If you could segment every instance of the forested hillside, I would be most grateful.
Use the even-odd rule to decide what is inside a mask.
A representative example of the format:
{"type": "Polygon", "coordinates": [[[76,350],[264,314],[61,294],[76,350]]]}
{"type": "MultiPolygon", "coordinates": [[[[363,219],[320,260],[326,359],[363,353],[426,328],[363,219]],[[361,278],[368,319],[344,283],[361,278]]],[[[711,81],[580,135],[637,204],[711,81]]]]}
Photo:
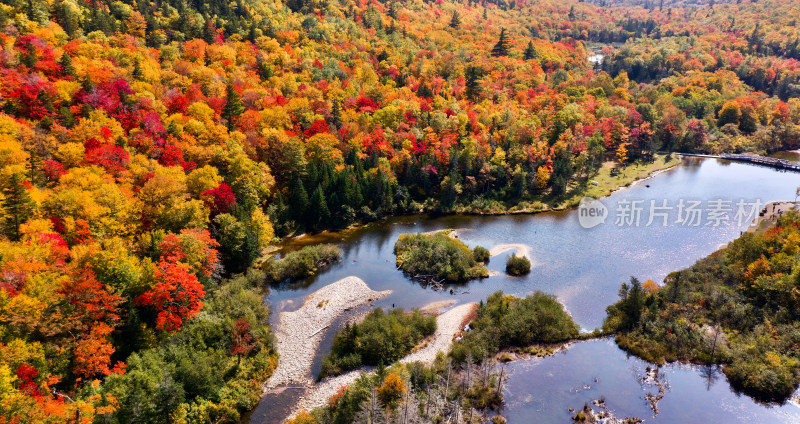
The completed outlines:
{"type": "Polygon", "coordinates": [[[264,276],[248,268],[274,237],[351,225],[393,214],[466,208],[478,212],[580,190],[605,161],[648,161],[658,150],[763,152],[798,147],[800,120],[797,5],[788,1],[712,5],[603,5],[565,1],[424,2],[418,1],[184,1],[4,0],[0,6],[0,184],[0,422],[234,422],[255,403],[275,361],[262,297],[264,276]],[[598,70],[586,59],[596,46],[607,56],[598,70]]]}

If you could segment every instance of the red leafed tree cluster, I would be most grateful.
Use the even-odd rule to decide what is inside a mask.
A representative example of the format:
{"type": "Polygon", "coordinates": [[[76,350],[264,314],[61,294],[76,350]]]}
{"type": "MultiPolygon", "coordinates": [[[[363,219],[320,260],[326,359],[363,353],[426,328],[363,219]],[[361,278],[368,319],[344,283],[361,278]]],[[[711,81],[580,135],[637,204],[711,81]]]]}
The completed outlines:
{"type": "Polygon", "coordinates": [[[189,272],[189,265],[182,263],[172,263],[163,261],[158,264],[155,274],[155,284],[153,288],[136,298],[136,305],[150,307],[157,313],[156,322],[156,329],[173,332],[179,329],[184,321],[196,315],[204,305],[202,300],[205,295],[203,287],[195,275],[189,272]]]}

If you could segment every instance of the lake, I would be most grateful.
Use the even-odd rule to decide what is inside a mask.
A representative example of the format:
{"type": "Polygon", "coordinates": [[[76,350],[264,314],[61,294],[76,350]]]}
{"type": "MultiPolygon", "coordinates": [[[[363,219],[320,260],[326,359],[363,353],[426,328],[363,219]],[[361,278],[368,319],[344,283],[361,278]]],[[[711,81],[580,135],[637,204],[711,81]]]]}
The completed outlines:
{"type": "MultiPolygon", "coordinates": [[[[774,200],[794,200],[796,187],[800,186],[800,174],[713,159],[687,158],[678,166],[616,192],[600,201],[607,214],[605,221],[589,228],[578,209],[529,215],[425,217],[421,216],[399,217],[341,233],[325,233],[288,241],[282,247],[287,250],[319,242],[335,242],[345,251],[342,260],[319,275],[301,282],[273,287],[267,299],[273,309],[273,323],[280,311],[290,311],[300,306],[305,296],[334,281],[352,275],[362,278],[374,290],[393,290],[393,294],[377,302],[377,306],[419,307],[437,300],[478,301],[498,290],[521,297],[536,290],[556,295],[585,332],[602,325],[606,306],[616,301],[619,285],[634,276],[643,281],[650,279],[660,283],[669,272],[687,267],[740,235],[750,222],[736,213],[774,200]],[[515,243],[527,245],[533,268],[526,277],[509,277],[502,272],[508,252],[492,258],[489,267],[500,275],[436,291],[408,279],[395,266],[393,246],[400,234],[462,227],[459,238],[472,247],[515,243]]],[[[628,363],[625,354],[607,341],[577,343],[563,355],[536,361],[534,366],[517,360],[509,384],[509,403],[505,410],[511,422],[530,422],[529,418],[542,414],[543,422],[570,422],[567,409],[583,407],[583,401],[547,390],[546,383],[537,393],[538,381],[558,380],[565,387],[581,385],[607,362],[621,368],[628,363]],[[556,364],[560,361],[586,363],[581,373],[556,364]],[[547,413],[539,411],[524,399],[540,403],[547,413]]],[[[631,382],[612,371],[593,394],[605,394],[611,409],[616,407],[611,401],[612,394],[628,393],[615,403],[623,416],[642,412],[628,405],[643,403],[641,390],[635,380],[631,382]]],[[[677,382],[660,403],[662,416],[677,417],[694,398],[680,393],[677,382]]],[[[704,408],[722,413],[721,404],[731,393],[723,376],[704,408]]],[[[700,383],[700,374],[690,366],[686,372],[674,371],[676,381],[687,381],[686,388],[700,383]]],[[[775,410],[795,407],[791,405],[772,409],[757,405],[751,410],[769,422],[775,410]]],[[[323,355],[330,346],[330,333],[322,347],[323,355]]],[[[699,419],[682,422],[705,422],[699,419]]]]}

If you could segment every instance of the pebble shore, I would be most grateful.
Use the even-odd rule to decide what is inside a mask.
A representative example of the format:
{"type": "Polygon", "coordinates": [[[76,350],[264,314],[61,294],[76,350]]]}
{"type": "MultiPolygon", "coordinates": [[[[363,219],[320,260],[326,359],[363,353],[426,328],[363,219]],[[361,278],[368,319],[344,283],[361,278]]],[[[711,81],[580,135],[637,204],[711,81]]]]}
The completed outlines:
{"type": "MultiPolygon", "coordinates": [[[[401,363],[420,361],[429,365],[433,363],[439,352],[448,352],[452,345],[453,340],[460,332],[467,323],[471,315],[477,308],[477,303],[467,303],[450,309],[437,317],[437,329],[434,335],[424,341],[422,347],[401,359],[401,363]]],[[[342,388],[351,384],[364,372],[370,372],[372,368],[365,368],[355,370],[341,375],[327,378],[318,383],[299,400],[288,420],[305,410],[310,410],[323,405],[342,388]]]]}
{"type": "Polygon", "coordinates": [[[351,309],[389,295],[392,291],[372,291],[364,281],[356,277],[351,276],[323,287],[307,297],[303,305],[297,311],[281,313],[279,323],[275,333],[277,349],[280,356],[277,368],[265,386],[265,392],[280,385],[297,385],[312,386],[314,381],[310,373],[313,359],[326,330],[341,315],[351,309]]]}

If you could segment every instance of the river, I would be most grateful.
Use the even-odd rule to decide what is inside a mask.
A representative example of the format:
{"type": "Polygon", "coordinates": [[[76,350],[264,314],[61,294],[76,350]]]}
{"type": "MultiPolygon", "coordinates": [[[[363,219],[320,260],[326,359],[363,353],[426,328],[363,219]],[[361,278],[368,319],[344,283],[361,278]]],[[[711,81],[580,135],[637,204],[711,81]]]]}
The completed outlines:
{"type": "MultiPolygon", "coordinates": [[[[796,187],[800,186],[800,174],[713,159],[686,158],[679,166],[616,192],[600,200],[609,213],[605,221],[589,229],[579,218],[579,211],[575,210],[528,215],[427,217],[421,216],[399,217],[342,233],[326,233],[292,240],[282,247],[288,250],[303,244],[334,241],[346,252],[340,262],[319,275],[302,282],[273,287],[267,299],[273,309],[273,321],[280,311],[297,309],[307,295],[327,284],[350,275],[361,277],[374,290],[393,290],[393,294],[377,302],[377,306],[419,307],[436,300],[478,301],[497,290],[521,296],[537,290],[556,295],[585,332],[601,326],[606,306],[616,301],[618,287],[632,276],[660,282],[669,272],[687,267],[740,235],[750,222],[736,219],[737,203],[746,209],[756,202],[765,203],[776,200],[794,200],[796,187]],[[508,252],[492,258],[488,268],[500,272],[496,276],[448,288],[438,292],[410,280],[394,267],[393,245],[400,234],[462,227],[459,238],[470,246],[480,245],[490,248],[498,244],[526,244],[533,264],[532,272],[526,277],[511,277],[502,273],[508,252]],[[678,204],[688,205],[697,200],[702,214],[698,227],[678,223],[678,204]],[[729,221],[710,219],[724,212],[729,221]],[[632,210],[642,209],[638,225],[632,210]],[[651,209],[651,202],[671,209],[651,209]],[[655,212],[653,221],[648,223],[651,212],[655,212]]],[[[577,343],[564,353],[551,358],[515,362],[508,386],[508,404],[504,411],[511,423],[528,422],[541,414],[543,422],[570,422],[568,408],[581,408],[584,401],[580,396],[565,396],[564,390],[585,384],[587,378],[603,374],[593,396],[606,396],[609,408],[619,416],[639,416],[646,404],[637,381],[624,371],[636,364],[608,340],[577,343]]],[[[703,382],[699,372],[691,367],[677,368],[666,377],[676,381],[661,402],[661,417],[678,417],[696,397],[690,394],[703,382]]],[[[709,402],[703,409],[723,414],[724,404],[734,397],[723,377],[702,397],[709,402]]],[[[763,417],[762,422],[774,421],[775,410],[791,413],[800,412],[794,405],[764,407],[744,398],[755,406],[748,407],[748,416],[763,417]]],[[[264,422],[265,405],[260,405],[251,422],[264,422]]],[[[330,333],[322,345],[323,352],[330,347],[330,333]]],[[[705,422],[699,414],[697,418],[679,422],[705,422]]]]}

